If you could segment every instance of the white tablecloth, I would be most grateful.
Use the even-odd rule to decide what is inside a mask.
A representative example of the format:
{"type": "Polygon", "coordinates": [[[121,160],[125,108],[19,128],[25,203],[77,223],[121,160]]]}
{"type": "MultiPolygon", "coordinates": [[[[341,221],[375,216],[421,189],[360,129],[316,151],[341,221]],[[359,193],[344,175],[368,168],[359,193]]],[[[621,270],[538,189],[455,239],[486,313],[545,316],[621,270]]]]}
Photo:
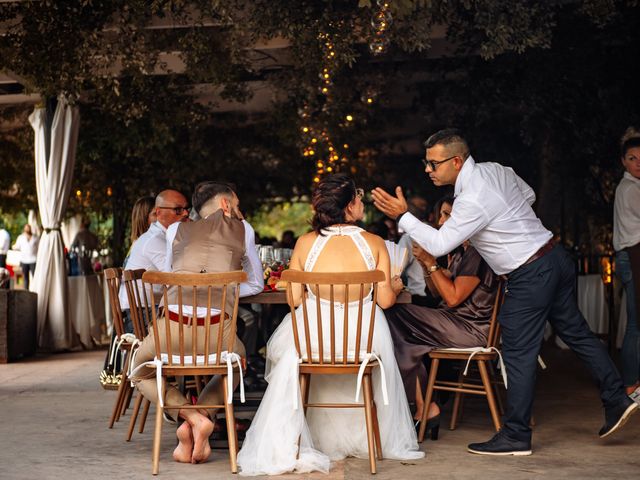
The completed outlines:
{"type": "Polygon", "coordinates": [[[80,339],[81,343],[84,348],[94,348],[94,343],[93,339],[100,340],[103,332],[106,328],[105,321],[105,311],[103,289],[97,275],[88,275],[86,276],[76,276],[68,277],[69,307],[69,312],[73,326],[80,339]]]}
{"type": "MultiPolygon", "coordinates": [[[[579,275],[577,281],[577,299],[578,307],[585,318],[591,330],[597,334],[604,334],[608,333],[609,321],[609,312],[605,292],[605,287],[601,275],[597,274],[591,275],[579,275]]],[[[556,346],[567,350],[568,346],[556,336],[556,346]]],[[[550,328],[548,324],[545,338],[550,334],[550,328]]]]}

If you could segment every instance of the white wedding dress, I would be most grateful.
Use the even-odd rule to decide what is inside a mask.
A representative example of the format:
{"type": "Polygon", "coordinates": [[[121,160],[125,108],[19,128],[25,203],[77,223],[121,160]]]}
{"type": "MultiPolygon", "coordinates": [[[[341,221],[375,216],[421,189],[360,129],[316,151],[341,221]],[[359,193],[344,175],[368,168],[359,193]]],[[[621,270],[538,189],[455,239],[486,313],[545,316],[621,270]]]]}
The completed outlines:
{"type": "MultiPolygon", "coordinates": [[[[238,463],[241,475],[273,475],[291,472],[304,473],[314,471],[329,472],[330,460],[338,460],[350,456],[368,459],[368,447],[364,409],[309,408],[305,419],[298,380],[298,358],[293,339],[291,317],[289,313],[271,337],[267,346],[267,365],[265,377],[269,385],[238,455],[238,463]],[[301,450],[298,456],[298,439],[301,450]]],[[[373,387],[380,428],[383,457],[389,459],[416,459],[425,456],[418,448],[417,439],[399,370],[395,360],[392,340],[385,316],[379,306],[374,306],[369,298],[363,306],[363,318],[369,318],[372,307],[376,309],[372,351],[380,358],[386,378],[386,392],[383,392],[381,368],[374,368],[373,387]],[[388,404],[384,404],[384,393],[388,393],[388,404]]],[[[355,403],[357,381],[355,375],[324,376],[315,374],[311,378],[310,403],[355,403]]],[[[355,243],[370,271],[377,266],[360,227],[330,227],[322,232],[327,236],[318,236],[305,263],[305,271],[311,271],[324,246],[335,235],[348,235],[355,243]]],[[[315,298],[309,298],[307,307],[311,325],[315,325],[315,298]]],[[[350,319],[357,320],[358,301],[348,304],[350,319]]],[[[330,304],[323,301],[321,316],[328,322],[330,304]]],[[[336,318],[342,318],[344,305],[335,305],[336,318]]],[[[362,344],[366,346],[367,333],[363,325],[362,344]]],[[[295,313],[302,319],[302,305],[295,313]]],[[[303,344],[304,332],[300,326],[300,340],[303,344]]],[[[350,338],[350,345],[355,345],[355,338],[350,338]]],[[[323,331],[329,332],[328,326],[324,326],[323,331]]]]}

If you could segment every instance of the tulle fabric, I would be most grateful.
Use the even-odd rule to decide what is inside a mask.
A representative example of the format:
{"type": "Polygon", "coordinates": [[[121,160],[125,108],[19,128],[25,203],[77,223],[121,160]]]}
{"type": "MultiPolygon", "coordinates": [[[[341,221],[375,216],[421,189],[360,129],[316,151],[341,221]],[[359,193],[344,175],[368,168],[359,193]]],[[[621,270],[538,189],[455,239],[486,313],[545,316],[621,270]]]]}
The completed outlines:
{"type": "MultiPolygon", "coordinates": [[[[274,475],[288,472],[307,473],[312,471],[329,472],[330,461],[339,460],[349,456],[368,458],[368,446],[364,410],[360,408],[347,409],[309,408],[305,419],[298,382],[298,361],[293,340],[291,317],[289,313],[269,340],[267,347],[267,368],[265,377],[269,384],[238,456],[240,475],[274,475]],[[300,453],[298,456],[298,439],[300,439],[300,453]]],[[[418,450],[417,439],[399,370],[395,360],[392,341],[386,319],[381,309],[375,305],[375,321],[372,351],[379,356],[385,369],[389,402],[386,406],[383,401],[380,368],[374,368],[373,379],[374,399],[376,403],[384,458],[407,460],[422,458],[425,454],[418,450]]],[[[310,402],[355,403],[356,375],[339,375],[333,376],[313,375],[311,379],[310,402]]],[[[357,319],[357,301],[348,306],[349,332],[349,357],[355,356],[355,323],[357,319]]],[[[315,318],[316,304],[314,299],[308,299],[307,307],[310,318],[311,336],[317,335],[315,318]]],[[[323,321],[323,335],[328,336],[329,304],[323,301],[321,307],[321,317],[323,321]]],[[[334,312],[338,339],[344,314],[344,306],[337,305],[334,312]]],[[[296,310],[299,334],[303,345],[302,306],[296,310]]],[[[367,301],[363,309],[363,319],[369,318],[373,304],[367,301]]],[[[364,351],[367,337],[367,328],[363,328],[361,345],[364,351]]],[[[335,353],[341,359],[341,348],[335,353]]],[[[311,353],[317,358],[317,350],[311,353]]]]}

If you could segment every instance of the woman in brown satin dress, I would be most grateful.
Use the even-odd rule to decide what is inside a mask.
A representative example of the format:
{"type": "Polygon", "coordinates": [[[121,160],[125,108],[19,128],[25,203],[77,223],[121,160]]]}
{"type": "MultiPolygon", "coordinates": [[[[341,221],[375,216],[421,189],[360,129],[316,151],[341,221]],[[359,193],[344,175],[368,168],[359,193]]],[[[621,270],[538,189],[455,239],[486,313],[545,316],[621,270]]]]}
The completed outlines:
{"type": "MultiPolygon", "coordinates": [[[[466,242],[463,246],[450,253],[446,270],[439,267],[434,257],[414,243],[413,252],[423,268],[427,289],[442,299],[438,308],[398,304],[385,311],[394,343],[396,359],[402,375],[406,393],[409,401],[415,398],[416,406],[415,420],[422,416],[424,388],[427,382],[427,370],[422,360],[435,348],[448,347],[466,348],[485,345],[498,283],[497,277],[475,249],[466,242]]],[[[446,197],[440,201],[436,211],[440,227],[449,218],[453,205],[453,197],[446,197]]],[[[428,418],[436,420],[439,414],[439,406],[432,402],[428,418]]]]}

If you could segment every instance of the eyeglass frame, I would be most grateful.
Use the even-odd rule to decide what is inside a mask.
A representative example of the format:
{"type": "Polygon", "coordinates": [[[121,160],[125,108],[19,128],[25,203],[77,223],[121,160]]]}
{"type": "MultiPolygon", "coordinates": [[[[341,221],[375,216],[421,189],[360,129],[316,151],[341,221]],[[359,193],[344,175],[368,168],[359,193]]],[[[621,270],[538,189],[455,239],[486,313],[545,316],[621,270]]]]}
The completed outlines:
{"type": "Polygon", "coordinates": [[[425,167],[425,168],[429,168],[434,172],[436,171],[437,167],[441,164],[445,163],[457,157],[462,158],[458,155],[454,155],[454,156],[448,158],[440,161],[428,160],[425,158],[421,159],[425,167]]]}
{"type": "Polygon", "coordinates": [[[355,197],[360,199],[364,198],[365,192],[363,188],[356,188],[355,191],[355,197]]]}
{"type": "Polygon", "coordinates": [[[184,211],[185,213],[186,211],[187,215],[190,213],[191,207],[172,207],[162,206],[158,206],[154,208],[173,210],[175,215],[182,215],[184,211]]]}

